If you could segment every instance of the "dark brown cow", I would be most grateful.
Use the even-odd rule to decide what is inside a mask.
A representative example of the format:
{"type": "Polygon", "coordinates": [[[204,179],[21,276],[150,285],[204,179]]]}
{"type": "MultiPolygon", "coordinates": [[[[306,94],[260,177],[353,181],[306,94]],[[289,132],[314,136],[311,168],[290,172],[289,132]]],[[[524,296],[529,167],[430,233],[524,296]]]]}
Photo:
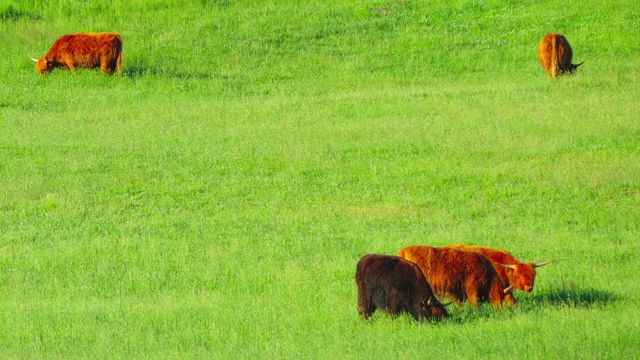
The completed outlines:
{"type": "Polygon", "coordinates": [[[416,320],[427,319],[433,319],[438,320],[449,315],[447,311],[434,295],[423,273],[415,264],[396,256],[368,254],[362,257],[358,263],[355,278],[358,289],[358,310],[360,315],[366,319],[370,317],[376,309],[385,311],[392,315],[396,315],[403,311],[412,315],[416,320]]]}
{"type": "Polygon", "coordinates": [[[521,262],[507,251],[498,249],[494,249],[480,246],[472,246],[460,244],[453,244],[446,247],[468,251],[475,251],[480,253],[487,257],[493,264],[496,270],[506,286],[513,285],[515,289],[523,290],[530,293],[533,289],[536,273],[536,268],[543,266],[551,262],[551,260],[539,263],[525,263],[521,262]]]}
{"type": "Polygon", "coordinates": [[[573,73],[577,67],[584,63],[572,64],[573,51],[569,43],[563,35],[554,33],[544,36],[539,45],[538,52],[539,61],[550,77],[555,77],[567,73],[573,73]]]}
{"type": "Polygon", "coordinates": [[[416,246],[409,246],[399,250],[399,256],[417,264],[423,272],[436,295],[441,298],[450,298],[457,302],[459,306],[467,299],[475,308],[480,302],[489,302],[495,306],[505,303],[509,305],[515,305],[515,300],[511,287],[506,287],[490,261],[483,254],[442,247],[416,246]]]}
{"type": "Polygon", "coordinates": [[[44,56],[37,60],[32,58],[36,63],[36,73],[45,75],[49,73],[55,68],[67,68],[73,71],[78,67],[89,68],[94,68],[99,67],[105,73],[115,72],[122,73],[122,46],[123,42],[121,37],[118,33],[104,32],[101,33],[80,33],[65,35],[57,39],[51,48],[44,56]]]}

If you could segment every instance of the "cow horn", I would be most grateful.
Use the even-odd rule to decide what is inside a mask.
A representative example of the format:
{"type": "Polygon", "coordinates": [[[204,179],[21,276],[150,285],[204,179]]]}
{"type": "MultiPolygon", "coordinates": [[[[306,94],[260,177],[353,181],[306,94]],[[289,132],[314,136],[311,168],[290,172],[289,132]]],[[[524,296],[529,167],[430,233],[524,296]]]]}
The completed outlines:
{"type": "Polygon", "coordinates": [[[514,270],[516,270],[516,266],[514,265],[509,264],[495,263],[502,267],[514,270]]]}
{"type": "Polygon", "coordinates": [[[512,290],[514,286],[512,285],[504,289],[504,292],[505,294],[511,291],[512,291],[512,290]]]}
{"type": "Polygon", "coordinates": [[[580,63],[573,66],[576,68],[579,66],[580,66],[585,63],[584,62],[584,61],[580,63]]]}
{"type": "Polygon", "coordinates": [[[428,306],[431,306],[432,304],[432,300],[430,297],[427,303],[428,306]]]}
{"type": "Polygon", "coordinates": [[[543,266],[548,264],[552,262],[554,260],[549,260],[544,262],[538,263],[534,263],[532,264],[534,268],[543,266]]]}
{"type": "Polygon", "coordinates": [[[29,55],[28,56],[32,61],[37,62],[38,62],[38,59],[36,59],[32,57],[29,55]]]}
{"type": "Polygon", "coordinates": [[[442,307],[447,307],[453,303],[453,301],[449,302],[445,304],[441,304],[444,306],[442,307]]]}

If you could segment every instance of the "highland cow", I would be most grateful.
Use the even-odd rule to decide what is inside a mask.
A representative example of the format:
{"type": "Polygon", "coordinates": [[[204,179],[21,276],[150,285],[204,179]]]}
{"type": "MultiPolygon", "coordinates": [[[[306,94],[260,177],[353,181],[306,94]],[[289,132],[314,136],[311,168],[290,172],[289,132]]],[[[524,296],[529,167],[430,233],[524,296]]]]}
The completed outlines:
{"type": "Polygon", "coordinates": [[[436,295],[441,298],[450,298],[457,302],[460,307],[467,299],[474,307],[483,302],[489,302],[495,306],[504,304],[515,305],[515,300],[511,287],[506,287],[490,261],[482,254],[475,252],[470,252],[442,247],[416,246],[409,246],[399,250],[399,256],[417,264],[424,274],[436,295]]]}
{"type": "Polygon", "coordinates": [[[79,67],[92,69],[99,67],[105,73],[111,73],[117,71],[120,75],[122,71],[122,46],[123,42],[121,37],[118,33],[105,32],[100,33],[80,33],[63,36],[57,39],[51,48],[44,56],[39,59],[31,59],[36,62],[36,73],[44,75],[49,73],[55,68],[66,68],[74,71],[79,67]]]}
{"type": "Polygon", "coordinates": [[[554,33],[544,36],[538,47],[538,56],[541,64],[550,77],[555,77],[564,74],[573,73],[577,67],[584,63],[572,64],[573,51],[568,41],[563,35],[554,33]]]}
{"type": "Polygon", "coordinates": [[[536,268],[549,264],[553,260],[537,263],[525,263],[520,261],[508,252],[504,250],[490,248],[479,246],[472,246],[460,244],[453,244],[446,247],[466,251],[475,251],[480,253],[487,257],[493,264],[498,274],[507,286],[513,285],[514,289],[518,289],[529,293],[533,290],[536,273],[536,268]]]}
{"type": "Polygon", "coordinates": [[[416,320],[429,319],[438,320],[448,316],[446,309],[434,295],[432,290],[424,275],[417,265],[399,257],[382,255],[369,254],[362,257],[358,263],[355,277],[358,289],[358,311],[363,318],[368,319],[376,309],[382,310],[394,315],[404,312],[411,314],[416,320]]]}

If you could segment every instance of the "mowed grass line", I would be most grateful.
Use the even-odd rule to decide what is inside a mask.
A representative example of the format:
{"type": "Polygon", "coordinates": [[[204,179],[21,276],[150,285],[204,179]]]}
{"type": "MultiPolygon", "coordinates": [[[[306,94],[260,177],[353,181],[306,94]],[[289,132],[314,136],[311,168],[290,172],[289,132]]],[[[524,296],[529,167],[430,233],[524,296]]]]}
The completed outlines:
{"type": "Polygon", "coordinates": [[[311,4],[236,4],[212,2],[190,5],[142,1],[108,7],[97,3],[22,5],[26,14],[1,22],[5,43],[0,114],[1,239],[0,248],[0,339],[3,357],[166,357],[317,358],[416,357],[435,352],[448,357],[635,357],[638,332],[637,300],[639,192],[638,63],[634,57],[637,7],[605,3],[567,12],[558,4],[446,3],[407,2],[404,6],[371,2],[311,4]],[[453,308],[451,318],[439,324],[416,323],[405,315],[395,319],[378,312],[370,323],[360,320],[356,310],[355,263],[368,252],[392,254],[409,244],[441,245],[460,242],[504,247],[526,261],[556,260],[540,270],[533,294],[518,293],[515,310],[453,308]],[[125,74],[119,78],[84,70],[72,75],[58,69],[46,79],[34,76],[33,65],[20,54],[49,47],[57,34],[78,30],[118,29],[125,37],[125,74]],[[535,61],[535,47],[544,31],[566,31],[579,61],[587,61],[576,76],[550,81],[535,61]]]}

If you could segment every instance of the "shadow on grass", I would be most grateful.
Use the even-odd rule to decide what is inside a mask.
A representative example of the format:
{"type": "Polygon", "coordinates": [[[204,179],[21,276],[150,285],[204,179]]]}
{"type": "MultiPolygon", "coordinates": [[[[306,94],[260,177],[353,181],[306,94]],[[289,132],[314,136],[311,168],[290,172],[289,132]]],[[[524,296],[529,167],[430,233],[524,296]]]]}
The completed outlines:
{"type": "Polygon", "coordinates": [[[518,302],[516,306],[512,308],[505,306],[500,308],[496,308],[487,303],[481,304],[477,309],[466,303],[459,309],[454,305],[448,308],[450,316],[445,323],[463,324],[480,320],[495,319],[507,319],[518,316],[518,314],[540,311],[541,309],[580,308],[588,308],[593,307],[606,306],[620,300],[620,297],[610,292],[594,289],[590,289],[568,288],[564,287],[559,289],[529,294],[518,293],[516,296],[518,302]]]}
{"type": "Polygon", "coordinates": [[[144,67],[134,66],[125,66],[127,67],[123,67],[123,70],[122,75],[128,78],[134,79],[143,76],[147,74],[154,75],[158,75],[158,72],[152,69],[144,67]]]}
{"type": "Polygon", "coordinates": [[[206,79],[211,79],[216,78],[211,73],[201,72],[181,72],[171,71],[149,67],[137,66],[126,66],[123,70],[123,76],[133,79],[148,75],[170,78],[181,79],[195,79],[199,80],[206,79]]]}
{"type": "Polygon", "coordinates": [[[506,307],[500,308],[496,308],[489,304],[482,304],[475,308],[466,303],[460,310],[454,304],[448,309],[449,313],[449,318],[444,321],[445,323],[462,324],[466,324],[480,320],[497,319],[507,319],[512,318],[515,314],[515,308],[506,307]]]}
{"type": "Polygon", "coordinates": [[[611,292],[604,291],[597,289],[592,289],[568,288],[564,287],[559,289],[554,289],[547,292],[542,292],[529,294],[519,297],[520,303],[524,305],[557,306],[584,307],[588,307],[596,305],[605,305],[613,303],[619,300],[620,298],[611,292]]]}

